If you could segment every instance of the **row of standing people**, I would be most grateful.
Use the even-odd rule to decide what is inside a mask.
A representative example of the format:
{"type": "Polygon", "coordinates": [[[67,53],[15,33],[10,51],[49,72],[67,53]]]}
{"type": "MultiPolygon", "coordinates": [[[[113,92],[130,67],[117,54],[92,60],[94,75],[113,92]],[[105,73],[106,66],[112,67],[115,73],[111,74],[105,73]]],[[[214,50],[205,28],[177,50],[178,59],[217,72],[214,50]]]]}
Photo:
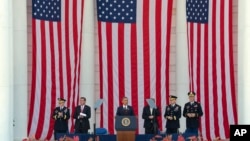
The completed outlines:
{"type": "MultiPolygon", "coordinates": [[[[90,128],[89,118],[91,117],[91,110],[90,106],[86,105],[86,99],[85,97],[81,97],[80,100],[80,106],[79,104],[76,108],[75,106],[75,111],[73,115],[73,117],[75,120],[75,133],[88,133],[88,131],[90,128]]],[[[55,108],[53,112],[52,117],[55,121],[54,126],[54,137],[56,140],[56,134],[59,133],[67,133],[68,131],[68,121],[70,118],[70,109],[65,106],[65,102],[66,100],[62,98],[58,98],[59,106],[55,108]]]]}
{"type": "MultiPolygon", "coordinates": [[[[180,124],[179,120],[182,115],[186,118],[186,132],[198,134],[199,119],[203,114],[201,104],[195,101],[195,92],[189,92],[188,94],[189,98],[189,102],[186,103],[184,107],[183,114],[181,111],[181,106],[176,103],[177,96],[170,95],[169,100],[169,105],[166,106],[164,116],[166,120],[166,134],[171,134],[178,133],[178,129],[180,128],[180,124]]],[[[91,110],[90,106],[86,105],[86,98],[81,96],[80,101],[80,105],[77,106],[73,115],[73,117],[75,120],[75,133],[87,133],[90,128],[89,118],[91,117],[91,110]]],[[[62,98],[58,98],[59,106],[54,109],[52,118],[55,120],[54,129],[54,136],[55,138],[57,133],[67,133],[68,129],[68,120],[70,117],[70,110],[64,105],[66,100],[62,98]]],[[[148,105],[143,108],[142,119],[143,117],[144,121],[145,134],[156,134],[158,131],[158,122],[157,118],[161,115],[158,107],[153,109],[148,105]]],[[[135,116],[134,111],[132,106],[128,105],[128,98],[123,96],[122,103],[124,104],[118,107],[116,113],[117,116],[124,116],[122,115],[135,116]]]]}
{"type": "MultiPolygon", "coordinates": [[[[183,115],[186,119],[186,133],[191,133],[197,135],[198,135],[199,121],[200,117],[203,115],[203,111],[201,106],[199,102],[195,101],[195,92],[188,92],[189,102],[185,103],[184,107],[183,112],[181,106],[176,103],[177,97],[178,96],[170,95],[169,100],[169,105],[166,106],[165,110],[164,117],[166,120],[166,124],[165,126],[166,130],[166,134],[174,134],[179,133],[180,123],[180,119],[183,115]]],[[[161,115],[158,107],[155,109],[151,109],[150,106],[145,106],[143,109],[142,118],[144,119],[144,123],[145,133],[148,134],[157,134],[158,130],[158,122],[157,118],[161,115]]]]}

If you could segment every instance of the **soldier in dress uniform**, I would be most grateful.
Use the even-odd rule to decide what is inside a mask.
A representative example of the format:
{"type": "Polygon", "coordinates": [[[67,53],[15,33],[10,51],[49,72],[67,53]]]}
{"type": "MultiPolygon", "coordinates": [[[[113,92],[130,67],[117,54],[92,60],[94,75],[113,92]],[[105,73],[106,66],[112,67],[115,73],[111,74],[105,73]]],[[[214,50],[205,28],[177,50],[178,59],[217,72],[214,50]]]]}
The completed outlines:
{"type": "Polygon", "coordinates": [[[169,101],[170,104],[166,106],[164,117],[167,121],[166,122],[166,126],[165,126],[167,130],[166,129],[166,134],[173,134],[178,133],[178,129],[180,128],[180,124],[179,120],[181,117],[181,106],[177,104],[176,103],[177,96],[171,95],[170,94],[169,101]]]}
{"type": "Polygon", "coordinates": [[[86,134],[90,128],[89,118],[91,117],[91,110],[90,106],[86,105],[85,102],[86,104],[86,99],[85,97],[81,97],[80,100],[80,105],[78,105],[75,109],[74,116],[73,116],[75,120],[75,133],[84,133],[86,134]]]}
{"type": "Polygon", "coordinates": [[[134,111],[131,105],[130,107],[128,104],[128,98],[127,97],[123,97],[122,99],[122,103],[123,105],[118,107],[117,109],[116,116],[134,116],[134,111]]]}
{"type": "Polygon", "coordinates": [[[55,121],[54,128],[54,137],[56,140],[56,134],[59,133],[67,133],[68,131],[68,120],[70,117],[70,110],[65,106],[64,105],[66,100],[62,98],[58,98],[59,106],[54,109],[52,117],[55,121]]]}
{"type": "Polygon", "coordinates": [[[186,131],[184,132],[189,133],[191,133],[197,135],[198,135],[199,121],[200,118],[203,114],[202,108],[200,104],[201,103],[199,103],[195,101],[195,97],[196,93],[191,91],[192,92],[188,92],[189,100],[190,101],[186,103],[184,107],[183,114],[184,117],[186,117],[186,131]]]}
{"type": "MultiPolygon", "coordinates": [[[[148,105],[146,105],[143,109],[142,117],[144,120],[145,135],[146,134],[157,134],[158,130],[158,122],[157,117],[160,116],[160,112],[158,107],[154,108],[152,108],[148,105]]],[[[151,98],[154,102],[156,100],[152,98],[151,98]]]]}

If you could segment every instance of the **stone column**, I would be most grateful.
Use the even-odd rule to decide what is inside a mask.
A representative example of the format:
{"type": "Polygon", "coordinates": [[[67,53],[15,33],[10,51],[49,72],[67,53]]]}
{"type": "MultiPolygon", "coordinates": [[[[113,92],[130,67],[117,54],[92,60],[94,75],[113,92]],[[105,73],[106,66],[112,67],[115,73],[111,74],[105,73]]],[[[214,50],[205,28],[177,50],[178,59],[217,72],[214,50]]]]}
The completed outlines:
{"type": "Polygon", "coordinates": [[[0,108],[0,114],[1,112],[0,121],[0,140],[12,141],[13,139],[13,20],[12,22],[13,15],[12,0],[1,0],[0,9],[0,108]]]}
{"type": "Polygon", "coordinates": [[[85,0],[84,7],[84,12],[83,33],[83,40],[81,64],[81,76],[80,81],[81,79],[80,86],[80,96],[82,96],[86,97],[86,104],[90,106],[91,106],[91,113],[90,124],[91,128],[88,132],[93,132],[93,125],[95,117],[94,110],[94,104],[96,99],[95,86],[95,74],[96,76],[95,67],[96,61],[97,59],[95,55],[96,48],[95,41],[95,20],[95,14],[94,3],[96,3],[92,0],[85,0]]]}
{"type": "Polygon", "coordinates": [[[13,2],[13,17],[12,15],[13,23],[13,53],[14,65],[13,69],[14,77],[14,87],[13,91],[14,95],[14,106],[15,108],[13,109],[14,113],[14,140],[19,141],[23,139],[23,138],[27,136],[28,106],[28,92],[27,88],[28,84],[28,75],[27,77],[28,72],[27,67],[28,69],[28,64],[27,60],[28,54],[27,47],[28,49],[27,36],[27,1],[15,0],[13,2]]]}
{"type": "Polygon", "coordinates": [[[249,76],[250,68],[250,61],[249,63],[250,57],[250,39],[249,41],[250,33],[250,17],[248,13],[250,12],[250,1],[248,0],[238,0],[238,93],[237,91],[238,97],[238,116],[239,124],[250,124],[250,114],[248,109],[250,106],[250,101],[249,103],[250,95],[250,74],[249,76]]]}
{"type": "MultiPolygon", "coordinates": [[[[187,1],[183,0],[177,0],[176,3],[177,6],[176,11],[176,93],[178,97],[177,99],[177,103],[182,106],[182,112],[185,103],[188,102],[188,98],[187,93],[189,90],[189,86],[188,63],[188,50],[187,41],[186,22],[186,14],[185,9],[186,11],[185,2],[187,1]]],[[[183,116],[180,120],[180,132],[184,132],[186,128],[185,119],[183,116]]]]}

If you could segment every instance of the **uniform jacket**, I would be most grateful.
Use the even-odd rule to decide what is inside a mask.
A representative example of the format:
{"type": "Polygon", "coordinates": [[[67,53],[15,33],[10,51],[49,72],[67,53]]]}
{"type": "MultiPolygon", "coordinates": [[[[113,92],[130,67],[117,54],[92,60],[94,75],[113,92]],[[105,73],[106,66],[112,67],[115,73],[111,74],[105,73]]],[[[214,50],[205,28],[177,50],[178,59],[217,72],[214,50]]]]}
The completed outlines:
{"type": "Polygon", "coordinates": [[[152,123],[156,123],[156,124],[158,128],[158,122],[157,117],[161,115],[160,114],[159,108],[153,109],[151,114],[150,107],[151,106],[145,106],[143,109],[142,117],[144,120],[144,128],[148,128],[151,127],[152,123]],[[148,117],[153,115],[155,117],[152,119],[148,119],[150,118],[148,117]]]}
{"type": "Polygon", "coordinates": [[[191,106],[191,103],[189,102],[185,104],[183,112],[183,116],[186,117],[186,127],[189,128],[198,128],[199,126],[199,116],[200,118],[203,114],[203,113],[200,103],[196,102],[194,102],[191,106]],[[195,117],[190,117],[192,118],[187,117],[188,112],[189,113],[194,113],[195,115],[195,117]]]}
{"type": "Polygon", "coordinates": [[[60,108],[61,107],[56,107],[53,112],[52,118],[55,120],[54,129],[55,130],[64,130],[68,131],[68,120],[70,117],[70,111],[67,107],[63,107],[62,111],[60,108]],[[59,117],[59,112],[62,112],[63,114],[63,116],[61,117],[59,117]]]}
{"type": "Polygon", "coordinates": [[[169,128],[180,128],[180,125],[179,120],[181,117],[181,106],[177,104],[176,104],[173,106],[170,105],[166,106],[164,117],[165,119],[167,115],[168,116],[171,116],[173,119],[172,120],[166,119],[167,120],[166,122],[166,126],[164,127],[169,128]]]}
{"type": "Polygon", "coordinates": [[[134,111],[132,107],[132,106],[127,105],[127,109],[123,108],[123,106],[119,106],[117,109],[116,115],[119,116],[134,116],[134,111]]]}
{"type": "Polygon", "coordinates": [[[91,116],[91,110],[90,106],[86,105],[84,105],[84,107],[82,111],[81,112],[81,107],[80,105],[76,107],[75,110],[73,117],[75,120],[75,128],[76,130],[83,129],[90,129],[90,126],[89,119],[91,116]],[[79,117],[80,113],[86,114],[86,117],[82,117],[82,118],[79,117]]]}

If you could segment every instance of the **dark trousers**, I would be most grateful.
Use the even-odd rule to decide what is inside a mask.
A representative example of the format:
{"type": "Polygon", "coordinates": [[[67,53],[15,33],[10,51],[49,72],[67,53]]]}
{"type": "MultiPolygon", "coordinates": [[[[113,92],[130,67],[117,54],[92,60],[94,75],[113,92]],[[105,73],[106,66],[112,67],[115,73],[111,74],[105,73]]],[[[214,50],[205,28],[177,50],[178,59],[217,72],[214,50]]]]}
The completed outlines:
{"type": "Polygon", "coordinates": [[[178,128],[167,128],[166,133],[167,134],[177,134],[178,132],[178,128]]]}
{"type": "Polygon", "coordinates": [[[157,134],[158,132],[158,127],[155,123],[155,125],[153,125],[153,122],[149,127],[145,127],[145,134],[157,134]],[[155,126],[155,127],[154,128],[154,126],[155,126]]]}
{"type": "Polygon", "coordinates": [[[145,134],[154,134],[154,130],[151,128],[145,128],[145,134]]]}
{"type": "Polygon", "coordinates": [[[57,140],[56,135],[58,133],[63,133],[67,134],[67,130],[54,130],[54,139],[57,140]]]}
{"type": "Polygon", "coordinates": [[[187,128],[185,131],[185,133],[191,134],[195,134],[193,135],[198,136],[198,128],[187,128]]]}
{"type": "Polygon", "coordinates": [[[77,129],[76,128],[75,133],[80,133],[87,134],[88,133],[88,129],[77,129]]]}

